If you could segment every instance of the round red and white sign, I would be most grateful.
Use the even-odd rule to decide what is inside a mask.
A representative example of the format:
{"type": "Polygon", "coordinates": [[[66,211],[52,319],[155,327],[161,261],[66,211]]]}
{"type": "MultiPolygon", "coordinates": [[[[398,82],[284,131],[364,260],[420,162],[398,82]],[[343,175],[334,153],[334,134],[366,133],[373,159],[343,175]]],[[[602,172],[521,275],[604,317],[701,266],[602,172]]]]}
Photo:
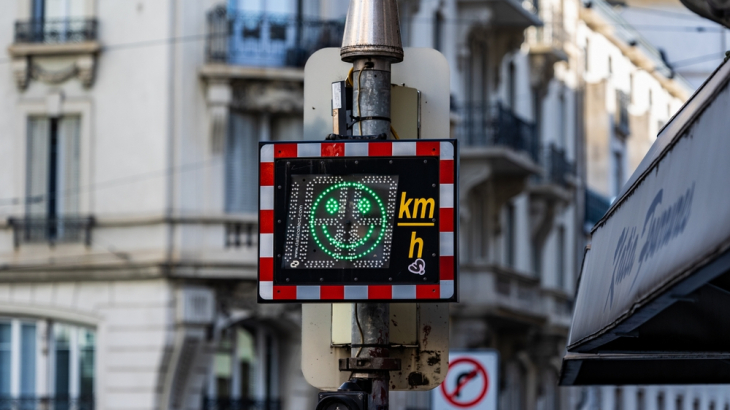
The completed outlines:
{"type": "Polygon", "coordinates": [[[497,400],[497,370],[498,356],[496,351],[477,351],[473,352],[453,353],[450,356],[450,362],[447,375],[443,383],[434,392],[434,410],[458,410],[462,409],[479,410],[496,410],[497,400]]]}

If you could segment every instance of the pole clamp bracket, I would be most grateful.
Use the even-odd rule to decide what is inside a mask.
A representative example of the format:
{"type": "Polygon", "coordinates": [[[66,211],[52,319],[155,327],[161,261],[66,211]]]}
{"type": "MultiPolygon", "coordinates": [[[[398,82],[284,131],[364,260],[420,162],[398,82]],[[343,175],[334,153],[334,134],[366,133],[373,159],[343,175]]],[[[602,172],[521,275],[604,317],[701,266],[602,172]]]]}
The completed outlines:
{"type": "Polygon", "coordinates": [[[346,371],[369,372],[390,371],[396,371],[401,370],[401,360],[396,358],[359,358],[343,358],[339,359],[339,371],[346,371]]]}

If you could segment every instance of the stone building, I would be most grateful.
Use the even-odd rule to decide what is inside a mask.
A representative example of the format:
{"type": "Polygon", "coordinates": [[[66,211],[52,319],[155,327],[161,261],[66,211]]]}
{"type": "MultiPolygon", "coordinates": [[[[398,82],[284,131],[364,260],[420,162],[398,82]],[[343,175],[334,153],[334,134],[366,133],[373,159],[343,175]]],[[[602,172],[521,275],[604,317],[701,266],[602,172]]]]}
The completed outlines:
{"type": "MultiPolygon", "coordinates": [[[[0,61],[0,257],[0,408],[53,406],[84,409],[224,409],[245,407],[265,410],[313,408],[317,392],[304,381],[300,368],[301,309],[295,305],[256,305],[257,235],[256,151],[257,141],[301,139],[304,63],[316,49],[340,46],[347,2],[335,0],[123,1],[77,0],[5,0],[0,18],[0,42],[8,51],[0,61]]],[[[452,348],[495,348],[501,353],[500,409],[573,409],[593,403],[576,391],[558,389],[556,381],[570,322],[573,294],[584,246],[586,221],[620,185],[659,127],[688,94],[679,80],[668,79],[649,45],[634,46],[629,37],[607,31],[600,21],[605,4],[598,0],[590,7],[576,0],[519,1],[403,0],[399,2],[404,46],[438,48],[451,66],[451,137],[461,139],[461,303],[452,306],[452,348]],[[586,188],[601,194],[595,208],[586,188]],[[610,150],[620,143],[621,160],[610,150]]],[[[428,394],[393,393],[393,409],[428,409],[428,394]]]]}

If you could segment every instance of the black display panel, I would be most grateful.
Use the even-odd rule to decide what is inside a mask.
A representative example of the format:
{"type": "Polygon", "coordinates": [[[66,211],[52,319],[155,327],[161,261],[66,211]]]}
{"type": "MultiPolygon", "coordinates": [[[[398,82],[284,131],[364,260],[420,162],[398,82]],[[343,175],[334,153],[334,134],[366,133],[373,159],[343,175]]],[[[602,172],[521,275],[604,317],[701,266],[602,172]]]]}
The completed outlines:
{"type": "Polygon", "coordinates": [[[362,268],[369,269],[388,268],[390,264],[391,249],[398,182],[398,175],[348,175],[344,176],[330,175],[304,174],[290,176],[289,198],[285,245],[282,261],[282,269],[331,269],[362,268]]]}
{"type": "Polygon", "coordinates": [[[274,285],[320,285],[439,284],[439,157],[416,157],[382,158],[376,157],[284,158],[275,160],[274,226],[274,285]]]}

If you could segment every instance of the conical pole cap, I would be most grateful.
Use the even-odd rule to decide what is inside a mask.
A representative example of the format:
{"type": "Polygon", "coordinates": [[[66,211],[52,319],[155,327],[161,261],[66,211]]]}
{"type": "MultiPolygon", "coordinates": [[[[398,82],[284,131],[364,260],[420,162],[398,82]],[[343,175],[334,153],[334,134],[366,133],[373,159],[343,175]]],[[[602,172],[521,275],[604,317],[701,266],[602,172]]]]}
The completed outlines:
{"type": "Polygon", "coordinates": [[[394,62],[401,62],[403,58],[403,50],[401,38],[397,4],[396,0],[351,0],[345,25],[343,40],[340,54],[343,61],[350,62],[363,57],[374,57],[387,58],[394,62]]]}

